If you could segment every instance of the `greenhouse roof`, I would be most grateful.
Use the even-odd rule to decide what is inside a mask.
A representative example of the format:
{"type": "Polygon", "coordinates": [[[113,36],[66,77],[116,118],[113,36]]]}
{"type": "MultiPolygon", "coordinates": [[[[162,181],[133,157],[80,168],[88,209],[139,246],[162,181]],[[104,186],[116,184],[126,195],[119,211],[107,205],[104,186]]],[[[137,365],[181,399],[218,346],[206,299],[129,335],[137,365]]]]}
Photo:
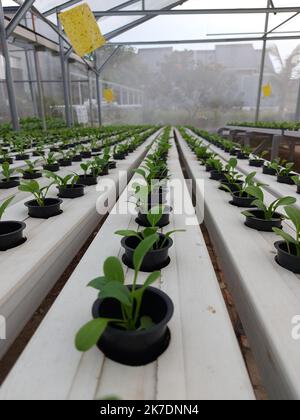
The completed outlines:
{"type": "Polygon", "coordinates": [[[52,23],[57,24],[57,13],[87,2],[95,14],[104,35],[110,44],[128,44],[138,45],[212,43],[217,42],[261,41],[267,37],[272,40],[289,39],[299,39],[300,33],[300,9],[298,0],[244,0],[242,9],[240,0],[227,0],[225,8],[223,0],[176,0],[87,0],[83,1],[79,0],[60,1],[56,0],[14,0],[2,0],[3,6],[31,4],[34,12],[41,15],[52,23]],[[162,38],[162,31],[157,32],[152,21],[159,21],[165,29],[166,39],[162,38]]]}

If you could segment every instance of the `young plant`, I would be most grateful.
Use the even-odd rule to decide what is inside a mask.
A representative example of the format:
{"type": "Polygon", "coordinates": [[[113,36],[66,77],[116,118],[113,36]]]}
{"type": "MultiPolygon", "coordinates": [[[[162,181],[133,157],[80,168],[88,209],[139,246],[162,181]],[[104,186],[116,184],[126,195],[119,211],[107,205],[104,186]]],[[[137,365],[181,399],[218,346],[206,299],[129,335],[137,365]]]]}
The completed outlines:
{"type": "Polygon", "coordinates": [[[287,217],[286,218],[292,222],[294,226],[295,230],[295,237],[293,237],[286,232],[282,230],[277,228],[273,228],[273,231],[279,236],[286,242],[288,249],[289,254],[293,254],[291,247],[292,244],[295,248],[297,257],[300,257],[300,210],[294,207],[288,206],[284,208],[287,217]]]}
{"type": "Polygon", "coordinates": [[[77,334],[75,340],[76,349],[82,352],[86,352],[97,344],[109,324],[115,325],[118,328],[129,331],[140,331],[151,328],[154,324],[152,319],[147,316],[140,317],[141,308],[144,294],[148,287],[152,285],[160,277],[160,272],[156,271],[149,275],[142,286],[137,286],[138,275],[144,259],[146,255],[152,248],[157,239],[155,235],[150,235],[141,242],[134,252],[134,278],[131,290],[125,284],[125,277],[123,267],[120,261],[116,257],[111,257],[106,260],[103,268],[104,276],[97,278],[90,282],[88,286],[96,289],[99,293],[98,298],[103,299],[112,298],[118,300],[121,306],[122,319],[118,319],[98,318],[91,321],[82,327],[77,334]]]}
{"type": "MultiPolygon", "coordinates": [[[[250,186],[245,190],[249,195],[255,197],[255,198],[252,204],[256,206],[260,210],[264,213],[264,220],[272,220],[274,215],[279,208],[283,206],[289,206],[295,204],[297,200],[294,198],[289,196],[278,199],[274,201],[269,205],[265,204],[265,199],[263,190],[258,186],[250,186]]],[[[253,213],[247,211],[242,213],[246,216],[253,217],[253,213]]]]}
{"type": "Polygon", "coordinates": [[[268,154],[268,151],[264,151],[258,154],[251,154],[251,159],[255,161],[259,161],[264,159],[268,154]]]}
{"type": "Polygon", "coordinates": [[[54,173],[50,171],[44,171],[45,176],[49,179],[53,179],[53,184],[56,185],[61,188],[65,189],[70,185],[73,189],[79,178],[79,175],[75,173],[72,173],[64,177],[61,177],[54,173]]]}
{"type": "Polygon", "coordinates": [[[127,230],[120,230],[114,233],[120,236],[128,238],[129,237],[136,237],[141,243],[145,239],[150,236],[155,236],[156,240],[153,244],[153,250],[163,249],[165,245],[168,240],[174,233],[181,232],[185,232],[185,230],[174,230],[164,234],[163,241],[157,232],[161,229],[157,226],[163,215],[165,207],[161,205],[158,205],[149,210],[147,214],[147,218],[151,227],[145,229],[141,231],[127,230]]]}
{"type": "Polygon", "coordinates": [[[31,175],[35,173],[36,171],[36,167],[39,162],[40,161],[35,161],[33,162],[29,160],[26,160],[25,162],[27,166],[24,168],[18,169],[18,172],[24,175],[25,174],[31,174],[31,175]]]}
{"type": "Polygon", "coordinates": [[[44,156],[44,160],[45,164],[49,165],[53,165],[57,163],[57,158],[54,152],[49,152],[48,155],[46,155],[44,156]]]}
{"type": "Polygon", "coordinates": [[[9,163],[7,162],[3,162],[1,166],[2,166],[2,173],[3,179],[5,182],[9,182],[12,176],[15,172],[16,170],[13,168],[11,168],[9,163]]]}
{"type": "Polygon", "coordinates": [[[223,171],[223,164],[220,159],[219,159],[215,157],[210,157],[212,158],[207,159],[206,164],[207,167],[214,168],[212,169],[220,173],[223,171]]]}
{"type": "Polygon", "coordinates": [[[240,183],[239,181],[241,180],[242,176],[239,172],[236,171],[236,169],[238,162],[236,158],[231,158],[228,163],[225,167],[225,175],[227,182],[227,183],[236,185],[240,183]]]}
{"type": "Polygon", "coordinates": [[[82,170],[84,173],[84,174],[85,179],[88,175],[88,171],[90,170],[91,166],[91,162],[89,161],[90,162],[82,163],[80,166],[82,170]]]}
{"type": "Polygon", "coordinates": [[[0,222],[6,210],[15,197],[16,196],[13,196],[9,198],[3,202],[0,206],[0,222]]]}
{"type": "Polygon", "coordinates": [[[286,163],[283,167],[279,167],[277,171],[278,176],[289,176],[291,173],[292,168],[293,170],[294,164],[295,163],[289,162],[291,163],[286,163]]]}
{"type": "Polygon", "coordinates": [[[40,207],[44,207],[45,205],[45,201],[50,188],[53,184],[53,183],[49,184],[49,185],[42,188],[40,186],[38,182],[34,180],[31,181],[22,183],[19,187],[19,190],[23,192],[28,192],[32,194],[40,207]]]}

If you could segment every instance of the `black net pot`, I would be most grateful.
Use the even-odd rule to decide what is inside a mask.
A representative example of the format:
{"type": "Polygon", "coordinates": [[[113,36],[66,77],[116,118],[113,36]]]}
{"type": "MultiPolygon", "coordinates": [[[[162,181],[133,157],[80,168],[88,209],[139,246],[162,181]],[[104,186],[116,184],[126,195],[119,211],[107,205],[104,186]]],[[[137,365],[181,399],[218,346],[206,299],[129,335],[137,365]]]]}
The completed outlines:
{"type": "MultiPolygon", "coordinates": [[[[134,366],[142,366],[153,362],[166,351],[169,345],[171,337],[168,324],[172,317],[174,312],[174,306],[172,300],[163,291],[149,286],[145,291],[142,302],[140,316],[150,316],[155,325],[146,330],[140,331],[128,331],[117,327],[111,324],[107,327],[97,345],[99,349],[103,352],[105,356],[114,361],[125,365],[134,366]]],[[[122,319],[121,304],[115,299],[108,298],[104,300],[98,299],[94,304],[92,310],[93,319],[96,319],[100,317],[118,319],[122,319]]],[[[127,286],[131,290],[133,286],[127,286]]]]}
{"type": "Polygon", "coordinates": [[[62,212],[60,208],[60,207],[63,202],[61,199],[60,199],[49,198],[45,199],[45,204],[43,207],[38,205],[38,204],[36,200],[32,200],[28,202],[25,203],[25,205],[28,209],[28,213],[30,217],[36,218],[47,219],[58,215],[62,212]]]}
{"type": "Polygon", "coordinates": [[[275,227],[279,229],[283,228],[282,227],[282,223],[283,217],[282,215],[278,213],[274,213],[272,219],[270,220],[266,220],[264,216],[264,212],[258,209],[253,209],[255,210],[250,210],[250,212],[253,216],[254,217],[248,216],[246,216],[246,220],[245,225],[250,228],[253,229],[260,231],[269,232],[273,232],[273,228],[275,227]]]}
{"type": "Polygon", "coordinates": [[[300,185],[298,185],[297,188],[297,193],[300,194],[300,185]]]}
{"type": "MultiPolygon", "coordinates": [[[[160,270],[170,264],[169,251],[173,244],[173,240],[170,238],[168,238],[163,248],[161,249],[153,250],[148,252],[145,257],[141,267],[141,272],[152,272],[158,270],[160,270]]],[[[122,238],[121,244],[125,251],[123,258],[123,263],[130,268],[134,268],[133,260],[134,252],[140,242],[139,238],[133,237],[122,238]]],[[[165,237],[164,235],[160,234],[160,243],[161,245],[165,237]]]]}
{"type": "Polygon", "coordinates": [[[252,204],[255,199],[255,197],[250,197],[247,193],[243,193],[241,197],[240,194],[240,192],[233,192],[232,195],[232,204],[233,204],[238,207],[245,208],[251,208],[256,207],[252,205],[252,204]]]}
{"type": "Polygon", "coordinates": [[[16,156],[16,161],[21,161],[30,159],[30,155],[28,154],[21,154],[16,156]]]}
{"type": "Polygon", "coordinates": [[[12,164],[13,162],[13,158],[9,157],[11,158],[1,158],[0,160],[0,164],[7,162],[7,163],[12,164]]]}
{"type": "Polygon", "coordinates": [[[4,222],[0,222],[0,251],[4,251],[15,247],[20,245],[24,240],[23,236],[23,232],[26,228],[26,224],[22,222],[12,221],[6,221],[4,222]]]}
{"type": "Polygon", "coordinates": [[[73,157],[72,160],[74,162],[81,162],[82,160],[82,156],[81,155],[77,155],[73,157]]]}
{"type": "Polygon", "coordinates": [[[221,172],[214,170],[210,172],[210,179],[217,181],[226,181],[227,177],[226,179],[225,172],[221,172]]]}
{"type": "Polygon", "coordinates": [[[0,189],[9,189],[14,188],[20,185],[19,177],[13,177],[8,180],[1,180],[0,183],[0,189]]]}
{"type": "Polygon", "coordinates": [[[226,186],[232,193],[240,191],[239,186],[243,185],[243,181],[237,181],[234,183],[230,183],[225,181],[221,181],[221,185],[220,185],[219,189],[226,192],[230,192],[223,186],[226,186]]]}
{"type": "Polygon", "coordinates": [[[214,170],[214,167],[207,165],[206,166],[206,172],[210,172],[214,170]]]}
{"type": "Polygon", "coordinates": [[[245,160],[249,159],[249,155],[244,153],[238,153],[237,156],[238,159],[241,160],[245,160]]]}
{"type": "Polygon", "coordinates": [[[73,199],[78,198],[84,196],[84,190],[85,186],[80,184],[79,184],[72,185],[68,185],[65,187],[57,187],[59,191],[58,197],[63,198],[69,199],[73,199]]]}
{"type": "Polygon", "coordinates": [[[277,182],[280,183],[290,185],[295,185],[294,181],[293,181],[292,177],[296,175],[294,174],[290,174],[292,175],[282,176],[278,175],[277,178],[277,182]]]}
{"type": "Polygon", "coordinates": [[[116,169],[117,165],[117,163],[113,161],[112,161],[110,162],[109,163],[109,169],[116,169]]]}
{"type": "Polygon", "coordinates": [[[90,152],[81,152],[80,154],[83,159],[91,158],[92,157],[92,153],[90,152]]]}
{"type": "Polygon", "coordinates": [[[122,154],[120,153],[116,154],[114,154],[113,157],[115,160],[123,160],[127,157],[126,156],[123,152],[122,154]]]}
{"type": "MultiPolygon", "coordinates": [[[[172,211],[172,208],[169,206],[165,206],[164,211],[164,213],[161,218],[157,225],[160,229],[161,228],[168,226],[170,222],[170,215],[172,211]]],[[[147,214],[146,214],[138,209],[138,216],[136,220],[136,223],[143,227],[151,227],[149,222],[147,218],[147,214]]]]}
{"type": "Polygon", "coordinates": [[[59,164],[57,163],[58,164],[53,164],[47,165],[49,164],[43,165],[43,169],[51,172],[58,172],[60,168],[59,164]]]}
{"type": "Polygon", "coordinates": [[[98,182],[97,177],[96,177],[92,175],[80,175],[78,180],[77,183],[82,185],[89,186],[97,185],[98,182]]]}
{"type": "Polygon", "coordinates": [[[294,273],[299,274],[300,274],[300,257],[298,256],[297,255],[296,248],[294,244],[290,244],[290,253],[287,244],[285,241],[279,241],[274,244],[274,245],[277,251],[276,261],[277,261],[279,265],[288,270],[294,273]]]}
{"type": "Polygon", "coordinates": [[[63,160],[59,160],[59,162],[60,166],[65,167],[73,166],[72,165],[72,159],[61,159],[63,160]]]}
{"type": "Polygon", "coordinates": [[[42,173],[38,172],[39,171],[35,171],[32,173],[28,172],[24,172],[23,175],[23,179],[28,180],[38,179],[42,177],[42,173]]]}
{"type": "Polygon", "coordinates": [[[263,167],[264,164],[264,160],[256,159],[256,160],[254,159],[249,161],[249,165],[252,167],[263,167]]]}
{"type": "Polygon", "coordinates": [[[263,168],[263,173],[267,175],[275,176],[277,173],[275,169],[271,168],[268,167],[264,165],[263,168]]]}

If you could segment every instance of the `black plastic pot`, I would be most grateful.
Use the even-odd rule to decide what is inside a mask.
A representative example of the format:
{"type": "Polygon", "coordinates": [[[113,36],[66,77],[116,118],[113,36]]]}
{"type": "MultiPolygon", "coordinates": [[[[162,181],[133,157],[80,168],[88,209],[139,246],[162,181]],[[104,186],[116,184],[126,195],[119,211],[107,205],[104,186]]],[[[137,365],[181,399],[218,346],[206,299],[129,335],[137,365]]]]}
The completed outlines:
{"type": "Polygon", "coordinates": [[[68,184],[66,188],[61,187],[57,187],[59,191],[59,192],[58,196],[61,198],[73,199],[81,197],[84,195],[84,190],[85,186],[84,185],[76,184],[73,186],[68,184]]]}
{"type": "Polygon", "coordinates": [[[103,170],[100,174],[100,176],[105,176],[109,174],[109,167],[108,166],[104,169],[103,170]]]}
{"type": "Polygon", "coordinates": [[[249,155],[242,152],[240,152],[237,154],[237,158],[240,160],[245,160],[249,159],[249,155]]]}
{"type": "MultiPolygon", "coordinates": [[[[146,365],[155,361],[159,356],[165,352],[169,345],[171,337],[170,332],[167,325],[174,313],[174,306],[169,296],[160,290],[149,286],[145,291],[142,302],[140,314],[141,317],[146,316],[151,317],[155,325],[147,330],[139,331],[127,331],[110,324],[106,329],[98,343],[98,348],[110,359],[119,363],[131,366],[139,366],[146,365]]],[[[121,304],[116,299],[108,298],[103,300],[99,299],[94,303],[92,310],[93,319],[96,319],[100,317],[118,319],[122,318],[121,304]]],[[[127,288],[132,289],[132,285],[127,288]]]]}
{"type": "Polygon", "coordinates": [[[114,154],[113,157],[115,160],[124,160],[126,156],[126,154],[124,153],[117,153],[119,154],[114,154]]]}
{"type": "Polygon", "coordinates": [[[41,157],[42,155],[42,153],[37,151],[34,151],[32,154],[33,157],[41,157]]]}
{"type": "Polygon", "coordinates": [[[51,172],[58,172],[60,168],[59,164],[55,164],[49,165],[45,164],[47,165],[43,165],[43,169],[51,172]]]}
{"type": "Polygon", "coordinates": [[[300,194],[300,186],[298,184],[297,189],[297,193],[300,194]]]}
{"type": "Polygon", "coordinates": [[[81,152],[80,154],[82,158],[87,159],[85,158],[90,158],[92,157],[92,153],[90,152],[81,152]]]}
{"type": "Polygon", "coordinates": [[[97,185],[98,181],[97,182],[97,177],[95,177],[92,175],[80,175],[78,180],[77,183],[82,185],[89,186],[97,185]]]}
{"type": "Polygon", "coordinates": [[[230,183],[226,181],[221,181],[221,185],[220,185],[219,189],[226,192],[230,192],[225,188],[224,189],[223,185],[227,186],[233,194],[233,192],[238,192],[239,190],[239,185],[242,185],[243,183],[243,181],[237,181],[234,183],[230,183]]]}
{"type": "Polygon", "coordinates": [[[284,241],[279,241],[274,244],[274,245],[277,251],[276,261],[277,261],[279,265],[288,270],[294,273],[299,274],[300,274],[300,257],[298,257],[296,251],[295,246],[294,244],[290,244],[290,249],[291,253],[289,253],[288,247],[286,242],[284,241]]]}
{"type": "Polygon", "coordinates": [[[74,161],[72,162],[81,162],[82,160],[82,156],[81,155],[77,155],[75,156],[74,156],[72,160],[74,161]]]}
{"type": "Polygon", "coordinates": [[[277,173],[275,169],[267,167],[265,164],[263,167],[263,173],[267,175],[270,175],[275,176],[277,173]]]}
{"type": "Polygon", "coordinates": [[[117,165],[117,163],[113,161],[112,161],[110,162],[109,163],[109,169],[116,169],[117,165]]]}
{"type": "Polygon", "coordinates": [[[8,180],[9,181],[3,181],[5,180],[0,181],[0,189],[10,189],[16,187],[20,185],[19,177],[13,177],[8,180]]]}
{"type": "Polygon", "coordinates": [[[278,175],[277,178],[277,182],[280,183],[290,185],[295,185],[294,181],[293,181],[292,177],[296,175],[294,174],[290,174],[292,175],[282,176],[278,175]]]}
{"type": "Polygon", "coordinates": [[[264,160],[262,159],[253,159],[249,161],[249,165],[252,167],[262,167],[264,164],[264,160]]]}
{"type": "Polygon", "coordinates": [[[20,245],[25,242],[25,238],[23,236],[23,232],[26,227],[25,223],[21,222],[11,221],[7,221],[3,222],[0,222],[0,251],[5,251],[11,249],[20,245]]]}
{"type": "Polygon", "coordinates": [[[16,161],[20,161],[25,160],[23,161],[30,159],[30,155],[28,154],[21,154],[16,156],[16,161]]]}
{"type": "Polygon", "coordinates": [[[49,198],[45,199],[45,204],[43,207],[39,206],[36,200],[32,200],[28,202],[25,203],[25,205],[28,209],[28,213],[30,217],[36,218],[47,219],[58,215],[62,213],[60,207],[63,202],[61,199],[60,199],[49,198]]]}
{"type": "Polygon", "coordinates": [[[212,172],[214,169],[214,167],[206,165],[206,172],[212,172]]]}
{"type": "MultiPolygon", "coordinates": [[[[170,259],[168,253],[173,244],[172,239],[168,238],[165,245],[163,249],[154,250],[147,253],[142,264],[141,269],[142,272],[152,272],[163,268],[169,265],[170,259]]],[[[133,258],[134,252],[140,242],[138,238],[134,237],[129,237],[127,238],[123,238],[121,242],[122,246],[125,250],[125,255],[124,253],[123,260],[124,264],[130,268],[134,268],[133,262],[133,258]]],[[[160,234],[160,245],[165,237],[164,235],[160,234]]]]}
{"type": "MultiPolygon", "coordinates": [[[[172,208],[169,206],[165,206],[164,211],[164,213],[161,218],[157,225],[160,228],[162,228],[170,224],[170,213],[172,212],[172,208]]],[[[140,211],[138,211],[138,216],[136,220],[136,223],[143,227],[149,227],[151,226],[147,218],[147,214],[144,213],[140,211]]]]}
{"type": "Polygon", "coordinates": [[[245,208],[251,208],[256,207],[252,205],[252,204],[255,199],[255,197],[248,197],[250,196],[246,193],[243,193],[242,197],[240,197],[240,193],[238,192],[233,192],[232,195],[232,204],[238,207],[245,208]]]}
{"type": "Polygon", "coordinates": [[[23,175],[23,179],[27,180],[31,180],[40,178],[42,177],[42,173],[38,172],[39,171],[35,171],[32,173],[28,172],[24,172],[23,175]]]}
{"type": "Polygon", "coordinates": [[[264,217],[264,212],[258,209],[254,209],[256,210],[250,210],[250,213],[254,215],[252,216],[254,217],[246,216],[246,220],[245,225],[248,227],[259,231],[272,232],[274,227],[281,229],[282,227],[282,223],[283,217],[282,215],[278,213],[274,213],[273,218],[270,220],[266,220],[264,217]]]}
{"type": "Polygon", "coordinates": [[[13,162],[13,158],[8,158],[4,159],[0,159],[0,164],[7,162],[10,164],[14,163],[13,162]]]}
{"type": "Polygon", "coordinates": [[[210,179],[217,181],[224,181],[222,180],[226,181],[227,178],[226,177],[224,172],[221,172],[214,170],[210,172],[211,176],[210,175],[210,179]]]}
{"type": "Polygon", "coordinates": [[[55,152],[53,153],[60,152],[61,149],[57,147],[51,147],[50,150],[50,152],[55,152]]]}
{"type": "Polygon", "coordinates": [[[61,159],[63,160],[59,160],[59,165],[63,167],[67,167],[72,166],[72,159],[61,159]]]}

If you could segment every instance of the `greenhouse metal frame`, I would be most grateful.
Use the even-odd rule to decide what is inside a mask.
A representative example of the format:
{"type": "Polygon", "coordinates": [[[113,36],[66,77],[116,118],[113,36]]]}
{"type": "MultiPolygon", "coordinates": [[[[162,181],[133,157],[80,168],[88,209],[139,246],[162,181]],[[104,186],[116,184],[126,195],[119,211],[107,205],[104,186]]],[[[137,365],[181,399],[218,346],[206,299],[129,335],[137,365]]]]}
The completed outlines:
{"type": "MultiPolygon", "coordinates": [[[[118,1],[114,7],[109,8],[109,1],[106,10],[93,10],[94,14],[101,24],[101,19],[123,17],[127,17],[130,21],[124,25],[117,25],[110,31],[104,34],[107,41],[106,45],[117,47],[104,63],[98,63],[95,53],[93,62],[86,58],[82,59],[88,69],[94,73],[96,78],[97,94],[98,120],[100,125],[102,124],[101,109],[100,84],[99,80],[101,72],[112,57],[117,53],[120,46],[125,45],[155,45],[178,44],[225,43],[256,41],[262,41],[263,45],[260,68],[255,120],[259,120],[264,69],[265,63],[267,42],[272,41],[300,39],[300,34],[292,35],[274,35],[274,31],[286,24],[300,14],[300,7],[275,7],[274,1],[268,0],[265,8],[243,8],[203,9],[175,9],[188,1],[186,0],[174,1],[156,1],[156,9],[148,9],[146,0],[130,0],[128,1],[118,1]],[[122,42],[114,41],[116,37],[158,16],[193,15],[217,15],[235,14],[265,14],[265,25],[264,32],[261,37],[248,37],[244,36],[219,38],[199,39],[173,39],[162,41],[142,41],[138,40],[122,42]],[[294,13],[291,17],[285,19],[274,28],[270,28],[269,21],[270,14],[283,14],[286,13],[294,13]]],[[[57,25],[50,19],[66,9],[82,2],[78,0],[72,0],[65,2],[57,1],[54,7],[50,7],[46,10],[41,11],[37,0],[16,1],[20,6],[13,18],[6,25],[3,6],[0,0],[0,35],[3,53],[6,65],[6,80],[11,118],[14,130],[20,130],[19,120],[14,89],[14,82],[11,69],[8,45],[8,40],[15,32],[26,13],[30,12],[49,25],[59,38],[59,51],[61,64],[66,120],[68,126],[72,126],[72,121],[68,80],[70,76],[68,62],[69,58],[73,52],[73,48],[64,33],[58,18],[57,25]]],[[[295,118],[300,119],[300,88],[299,88],[295,118]]],[[[41,99],[41,88],[37,70],[37,87],[41,99]]],[[[45,128],[45,116],[42,108],[42,120],[45,128]]],[[[35,55],[35,66],[38,70],[38,63],[35,55]]],[[[42,99],[40,106],[43,108],[42,99]]],[[[27,73],[31,73],[30,67],[27,73]]]]}

